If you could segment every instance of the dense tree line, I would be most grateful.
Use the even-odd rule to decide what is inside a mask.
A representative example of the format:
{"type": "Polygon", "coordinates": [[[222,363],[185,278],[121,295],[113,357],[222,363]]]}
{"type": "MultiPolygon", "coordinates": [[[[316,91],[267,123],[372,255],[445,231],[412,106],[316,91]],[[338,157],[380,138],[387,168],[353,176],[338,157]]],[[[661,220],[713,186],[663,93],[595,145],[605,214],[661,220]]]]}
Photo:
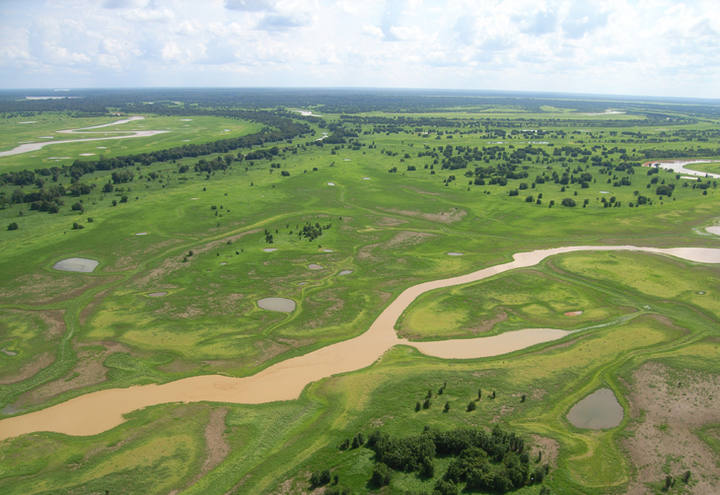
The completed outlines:
{"type": "MultiPolygon", "coordinates": [[[[60,176],[68,177],[74,182],[68,191],[72,195],[86,194],[90,192],[84,190],[82,185],[76,185],[77,181],[85,175],[98,171],[106,171],[113,170],[111,181],[115,184],[132,181],[133,173],[129,168],[140,165],[146,166],[156,162],[174,160],[189,157],[194,157],[216,153],[224,153],[241,148],[289,139],[309,131],[307,125],[284,118],[272,119],[276,128],[265,127],[258,133],[201,144],[189,144],[177,147],[138,154],[91,160],[76,160],[70,165],[65,166],[6,172],[0,174],[0,185],[35,186],[40,190],[29,193],[16,189],[11,198],[11,203],[23,203],[41,201],[51,201],[63,195],[57,187],[44,189],[46,179],[57,183],[60,176]]],[[[254,160],[273,157],[279,153],[277,146],[267,149],[260,149],[251,151],[245,155],[238,154],[238,159],[254,160]]],[[[209,162],[202,160],[195,166],[196,171],[210,171],[227,168],[229,164],[224,158],[219,161],[209,162]]]]}

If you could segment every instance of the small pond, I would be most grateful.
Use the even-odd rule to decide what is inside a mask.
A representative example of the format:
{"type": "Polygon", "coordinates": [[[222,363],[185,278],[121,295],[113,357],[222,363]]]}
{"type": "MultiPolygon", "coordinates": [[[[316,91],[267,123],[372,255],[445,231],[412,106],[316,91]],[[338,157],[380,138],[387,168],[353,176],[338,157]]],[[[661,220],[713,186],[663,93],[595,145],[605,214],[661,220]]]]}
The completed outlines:
{"type": "Polygon", "coordinates": [[[592,429],[602,429],[613,428],[621,423],[623,416],[623,410],[612,390],[608,388],[600,388],[575,404],[568,413],[567,417],[571,424],[579,428],[592,429]]]}
{"type": "Polygon", "coordinates": [[[268,298],[264,298],[257,301],[258,306],[263,309],[271,311],[284,312],[288,313],[294,311],[296,307],[296,303],[290,299],[275,297],[270,297],[268,298]]]}
{"type": "Polygon", "coordinates": [[[98,261],[84,258],[69,258],[57,262],[53,266],[54,269],[62,271],[67,271],[89,273],[93,271],[99,263],[98,261]]]}

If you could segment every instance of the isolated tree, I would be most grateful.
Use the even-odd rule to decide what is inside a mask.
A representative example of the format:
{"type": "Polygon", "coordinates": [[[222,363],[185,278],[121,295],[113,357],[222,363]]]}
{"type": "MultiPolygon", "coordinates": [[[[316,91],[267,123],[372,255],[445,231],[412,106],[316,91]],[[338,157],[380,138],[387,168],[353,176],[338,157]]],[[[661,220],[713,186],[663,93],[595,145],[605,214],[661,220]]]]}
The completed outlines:
{"type": "Polygon", "coordinates": [[[377,487],[387,486],[390,482],[392,474],[390,469],[385,463],[379,462],[375,464],[372,475],[370,480],[371,484],[377,487]]]}
{"type": "Polygon", "coordinates": [[[8,225],[7,230],[9,231],[18,230],[18,225],[16,222],[12,222],[8,225]]]}

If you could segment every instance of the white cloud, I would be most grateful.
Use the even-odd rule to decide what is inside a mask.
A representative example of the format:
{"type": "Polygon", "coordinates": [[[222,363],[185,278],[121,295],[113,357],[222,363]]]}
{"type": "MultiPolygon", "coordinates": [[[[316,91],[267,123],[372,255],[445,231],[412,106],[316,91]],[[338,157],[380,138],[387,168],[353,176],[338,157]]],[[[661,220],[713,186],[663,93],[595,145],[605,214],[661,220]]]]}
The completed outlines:
{"type": "Polygon", "coordinates": [[[54,85],[54,79],[79,86],[113,84],[120,80],[140,85],[198,81],[226,85],[353,85],[421,87],[426,86],[542,90],[582,90],[606,93],[651,93],[692,91],[693,96],[720,96],[720,13],[714,0],[683,2],[671,0],[449,0],[442,2],[415,0],[210,0],[199,2],[184,0],[55,0],[45,4],[0,2],[0,62],[4,74],[14,75],[0,84],[54,85]]]}

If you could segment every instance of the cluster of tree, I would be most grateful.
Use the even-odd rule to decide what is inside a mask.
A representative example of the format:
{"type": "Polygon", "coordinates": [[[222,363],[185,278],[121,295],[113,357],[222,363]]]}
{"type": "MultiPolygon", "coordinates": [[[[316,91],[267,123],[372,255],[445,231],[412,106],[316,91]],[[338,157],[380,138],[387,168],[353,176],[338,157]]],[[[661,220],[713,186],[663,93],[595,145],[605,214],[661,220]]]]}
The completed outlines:
{"type": "Polygon", "coordinates": [[[218,156],[215,159],[208,161],[204,159],[201,159],[195,164],[194,169],[195,172],[204,172],[209,173],[213,172],[217,170],[225,170],[229,168],[232,163],[234,158],[230,155],[225,155],[224,157],[218,156]]]}
{"type": "Polygon", "coordinates": [[[314,225],[310,222],[306,222],[303,226],[298,232],[298,236],[306,239],[311,242],[317,238],[321,236],[324,230],[328,230],[331,226],[331,224],[322,225],[317,221],[314,225]]]}
{"type": "Polygon", "coordinates": [[[446,472],[436,485],[435,490],[441,493],[457,493],[464,482],[467,491],[481,490],[504,493],[535,483],[541,483],[549,470],[548,464],[540,465],[541,455],[533,462],[525,448],[525,441],[513,432],[506,431],[497,426],[489,433],[478,428],[460,428],[444,432],[431,430],[427,426],[422,434],[406,437],[395,437],[376,429],[369,437],[365,445],[375,453],[375,465],[370,482],[376,486],[389,485],[393,471],[414,472],[425,479],[435,477],[434,458],[439,457],[453,457],[446,472]]]}

